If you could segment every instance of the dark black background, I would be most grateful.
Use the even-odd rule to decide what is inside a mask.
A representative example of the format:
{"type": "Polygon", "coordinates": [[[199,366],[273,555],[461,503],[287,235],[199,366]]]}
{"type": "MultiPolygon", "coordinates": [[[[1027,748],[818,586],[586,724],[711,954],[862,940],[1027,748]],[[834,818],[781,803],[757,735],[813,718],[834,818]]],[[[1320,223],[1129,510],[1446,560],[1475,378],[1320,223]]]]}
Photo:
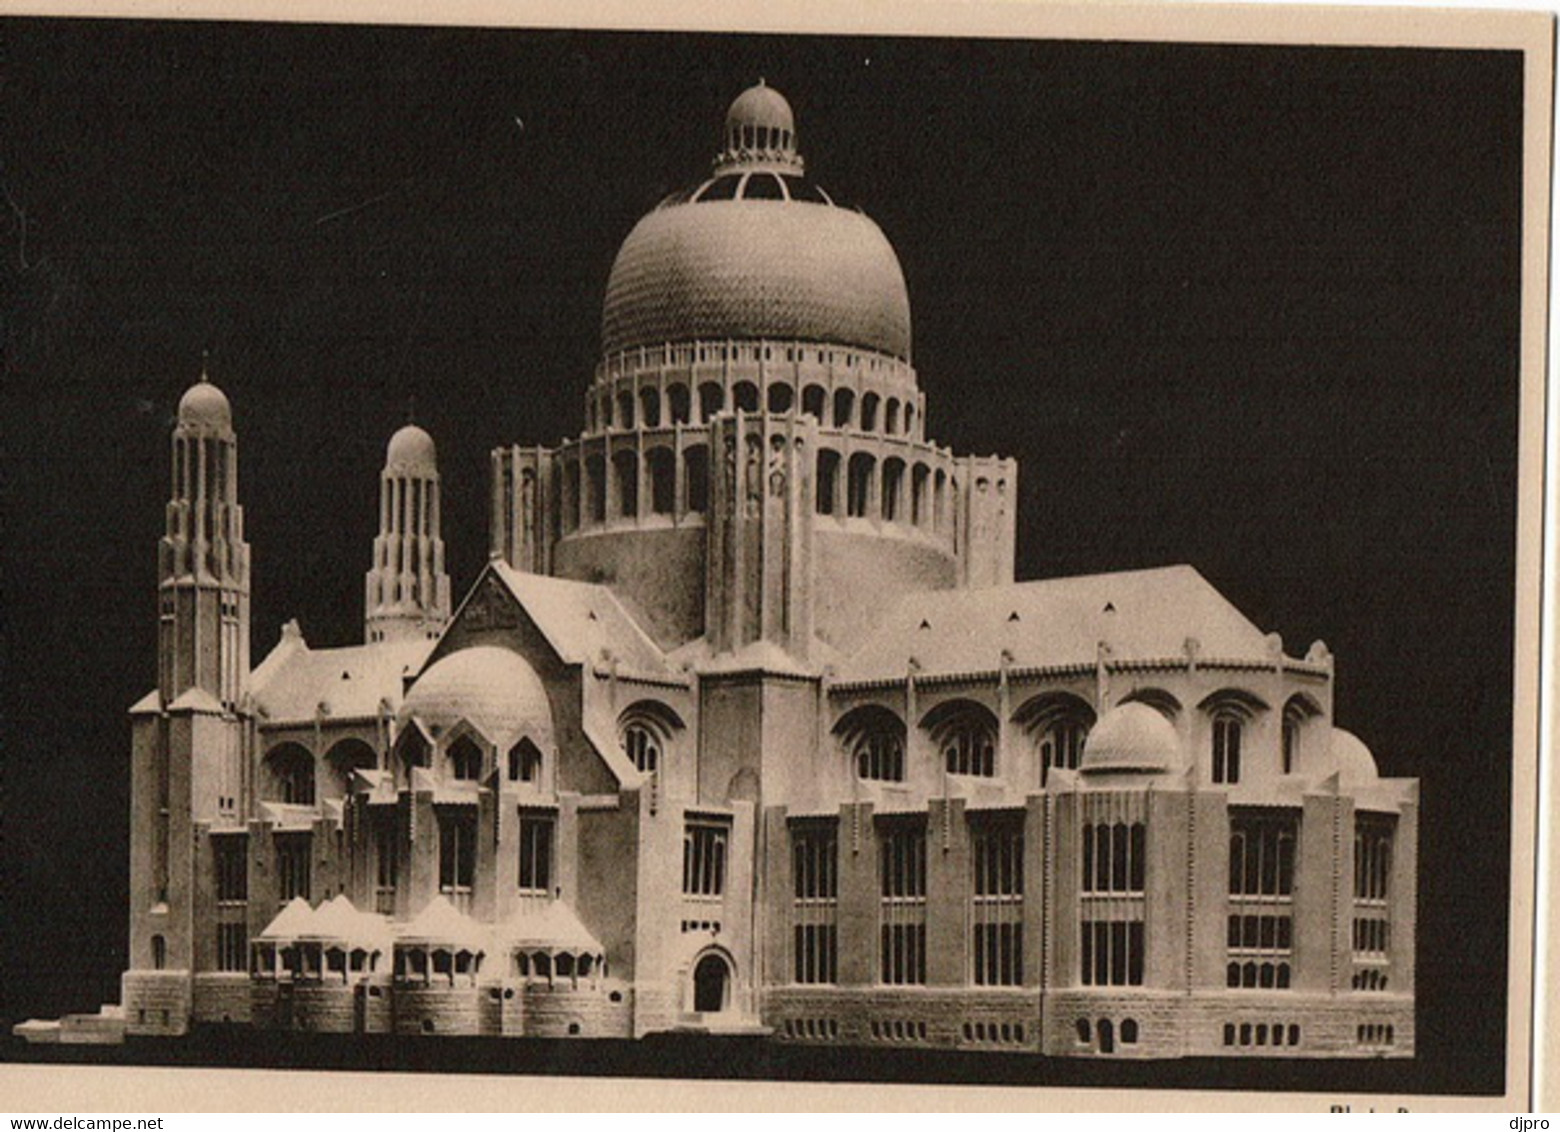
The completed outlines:
{"type": "MultiPolygon", "coordinates": [[[[1516,53],[1417,50],[12,21],[0,22],[4,217],[3,639],[2,1022],[116,1001],[126,953],[128,706],[154,683],[155,572],[173,407],[209,348],[211,375],[233,400],[253,565],[256,658],[294,615],[315,645],[357,642],[384,441],[416,400],[416,417],[440,443],[449,563],[459,592],[486,559],[487,452],[501,442],[553,442],[579,428],[605,281],[617,244],[658,197],[705,174],[728,100],[761,75],[792,100],[810,173],[880,222],[905,266],[929,433],[955,449],[1020,458],[1019,578],[1190,562],[1293,654],[1321,637],[1339,657],[1335,718],[1370,744],[1384,772],[1422,779],[1418,1058],[1383,1079],[1404,1090],[1499,1092],[1503,1088],[1511,743],[1522,63],[1516,53]]],[[[1294,1073],[1275,1067],[1238,1076],[1283,1087],[1294,1073]]]]}

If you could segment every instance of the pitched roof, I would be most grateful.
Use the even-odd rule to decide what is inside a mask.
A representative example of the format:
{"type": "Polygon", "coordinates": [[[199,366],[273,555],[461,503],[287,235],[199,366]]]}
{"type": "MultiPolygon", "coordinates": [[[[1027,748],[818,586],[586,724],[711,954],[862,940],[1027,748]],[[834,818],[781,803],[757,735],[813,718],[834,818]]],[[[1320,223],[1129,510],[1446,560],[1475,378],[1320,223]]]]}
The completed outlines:
{"type": "Polygon", "coordinates": [[[1270,654],[1267,637],[1190,566],[1183,566],[1039,581],[983,589],[935,591],[907,596],[879,621],[878,629],[840,667],[836,677],[843,682],[892,678],[903,675],[913,657],[923,677],[992,671],[1006,649],[1015,668],[1093,664],[1099,642],[1107,642],[1115,659],[1168,659],[1185,656],[1187,639],[1196,639],[1201,657],[1261,659],[1270,654]]]}
{"type": "Polygon", "coordinates": [[[303,896],[296,896],[288,902],[259,935],[257,939],[261,941],[272,941],[293,940],[310,931],[314,921],[314,911],[303,896]]]}
{"type": "Polygon", "coordinates": [[[584,926],[570,906],[560,900],[554,900],[539,908],[523,904],[495,932],[495,938],[502,946],[560,948],[595,954],[603,954],[604,948],[584,926]]]}
{"type": "Polygon", "coordinates": [[[418,672],[435,642],[425,639],[386,641],[340,648],[312,649],[299,638],[286,638],[252,674],[253,698],[270,722],[311,722],[322,703],[326,715],[338,718],[375,717],[383,700],[394,710],[401,702],[403,677],[418,672]]]}
{"type": "Polygon", "coordinates": [[[396,932],[397,942],[438,944],[484,951],[489,946],[491,937],[489,928],[457,910],[444,895],[436,895],[412,921],[400,927],[396,932]]]}
{"type": "Polygon", "coordinates": [[[501,561],[493,561],[488,567],[522,606],[560,657],[568,664],[603,664],[610,654],[625,669],[641,675],[673,675],[664,654],[608,587],[518,571],[501,561]]]}

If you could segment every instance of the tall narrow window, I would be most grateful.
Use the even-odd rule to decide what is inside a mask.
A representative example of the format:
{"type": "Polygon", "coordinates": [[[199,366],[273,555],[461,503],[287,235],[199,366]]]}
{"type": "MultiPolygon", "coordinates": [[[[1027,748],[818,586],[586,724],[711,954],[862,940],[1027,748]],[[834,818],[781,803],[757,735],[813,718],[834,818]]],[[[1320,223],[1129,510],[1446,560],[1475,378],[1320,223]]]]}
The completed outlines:
{"type": "Polygon", "coordinates": [[[818,514],[831,515],[836,514],[836,497],[841,459],[839,453],[826,449],[820,449],[818,453],[817,473],[815,483],[815,509],[818,514]]]}
{"type": "Polygon", "coordinates": [[[714,898],[723,896],[729,834],[729,824],[723,822],[689,821],[685,827],[684,844],[683,891],[685,895],[714,898]]]}
{"type": "Polygon", "coordinates": [[[520,820],[520,852],[518,886],[522,894],[541,896],[551,892],[554,822],[551,815],[523,813],[520,820]]]}
{"type": "Polygon", "coordinates": [[[618,513],[625,517],[635,517],[638,513],[639,481],[639,461],[636,453],[631,450],[619,450],[613,457],[618,503],[618,513]]]}
{"type": "Polygon", "coordinates": [[[310,900],[311,835],[291,833],[276,836],[275,843],[277,864],[278,895],[280,903],[284,904],[298,896],[310,900]]]}
{"type": "Polygon", "coordinates": [[[675,507],[675,463],[671,450],[658,446],[647,453],[647,462],[651,488],[651,513],[659,515],[671,515],[675,507]]]}
{"type": "Polygon", "coordinates": [[[1356,989],[1387,990],[1391,944],[1390,884],[1396,816],[1388,813],[1363,813],[1356,814],[1354,840],[1353,926],[1354,984],[1356,989]]]}
{"type": "Polygon", "coordinates": [[[475,872],[477,822],[474,808],[468,805],[440,807],[436,809],[439,832],[439,890],[458,910],[468,911],[471,904],[475,872]]]}
{"type": "Polygon", "coordinates": [[[972,927],[973,982],[977,985],[1019,986],[1023,980],[1023,947],[1022,924],[1024,884],[1024,846],[1022,816],[972,820],[973,895],[971,913],[972,927]]]}
{"type": "Polygon", "coordinates": [[[1081,853],[1082,928],[1080,942],[1081,981],[1085,985],[1140,985],[1144,982],[1146,954],[1144,893],[1146,885],[1146,827],[1142,821],[1098,820],[1082,826],[1081,853]]]}
{"type": "Polygon", "coordinates": [[[247,968],[247,956],[248,946],[247,925],[242,920],[221,921],[216,925],[217,937],[217,970],[227,972],[244,972],[247,968]]]}
{"type": "Polygon", "coordinates": [[[216,901],[220,904],[243,905],[247,900],[248,892],[247,879],[248,865],[247,838],[244,834],[213,837],[212,842],[214,856],[216,901]]]}
{"type": "Polygon", "coordinates": [[[1237,809],[1230,816],[1229,889],[1227,983],[1228,987],[1280,989],[1290,987],[1293,956],[1293,901],[1299,816],[1291,810],[1237,809]]]}
{"type": "Polygon", "coordinates": [[[793,825],[792,830],[793,864],[793,979],[797,984],[830,984],[837,981],[838,839],[837,824],[831,821],[793,825]]]}
{"type": "Polygon", "coordinates": [[[851,517],[863,517],[867,515],[872,492],[875,463],[873,457],[868,453],[856,453],[850,457],[848,465],[847,492],[847,515],[851,517]]]}
{"type": "Polygon", "coordinates": [[[382,915],[394,913],[399,859],[397,832],[397,814],[392,808],[377,814],[374,827],[375,849],[375,910],[382,915]]]}
{"type": "Polygon", "coordinates": [[[708,448],[704,445],[694,445],[684,451],[684,462],[686,482],[687,511],[695,513],[705,513],[708,508],[709,487],[708,448]]]}
{"type": "Polygon", "coordinates": [[[1240,779],[1241,746],[1243,725],[1241,717],[1231,712],[1219,712],[1212,719],[1212,781],[1217,783],[1237,784],[1240,779]]]}
{"type": "Polygon", "coordinates": [[[924,824],[894,822],[884,826],[879,836],[880,893],[880,982],[889,985],[925,984],[926,979],[926,913],[927,879],[926,834],[924,824]]]}
{"type": "Polygon", "coordinates": [[[1300,746],[1300,720],[1286,711],[1282,725],[1281,748],[1282,773],[1286,775],[1293,774],[1298,765],[1300,746]]]}

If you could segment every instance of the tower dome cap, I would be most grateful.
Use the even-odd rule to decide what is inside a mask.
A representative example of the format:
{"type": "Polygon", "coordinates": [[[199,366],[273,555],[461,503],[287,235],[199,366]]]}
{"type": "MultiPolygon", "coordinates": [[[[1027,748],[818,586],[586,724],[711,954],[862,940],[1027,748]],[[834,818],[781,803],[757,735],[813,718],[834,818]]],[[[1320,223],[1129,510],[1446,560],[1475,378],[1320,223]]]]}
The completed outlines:
{"type": "Polygon", "coordinates": [[[181,428],[211,431],[229,431],[232,423],[231,407],[227,397],[203,372],[200,380],[186,391],[179,401],[177,413],[178,424],[181,428]]]}
{"type": "Polygon", "coordinates": [[[1082,773],[1139,772],[1164,772],[1180,768],[1184,762],[1182,745],[1173,725],[1158,711],[1145,703],[1127,702],[1112,708],[1097,723],[1086,738],[1080,766],[1082,773]]]}
{"type": "Polygon", "coordinates": [[[437,470],[436,449],[433,439],[425,430],[415,424],[408,424],[396,431],[388,443],[386,457],[386,470],[394,470],[432,474],[437,470]]]}

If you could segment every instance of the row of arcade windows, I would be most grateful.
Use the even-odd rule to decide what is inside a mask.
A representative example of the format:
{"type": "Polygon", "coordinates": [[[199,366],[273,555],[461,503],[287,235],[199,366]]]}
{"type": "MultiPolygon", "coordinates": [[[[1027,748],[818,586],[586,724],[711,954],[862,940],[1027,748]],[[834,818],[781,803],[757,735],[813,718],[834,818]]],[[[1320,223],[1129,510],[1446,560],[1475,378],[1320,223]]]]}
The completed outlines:
{"type": "MultiPolygon", "coordinates": [[[[921,723],[940,756],[941,768],[950,774],[989,777],[998,774],[997,743],[998,721],[990,709],[973,701],[959,700],[938,705],[921,723]]],[[[1025,704],[1012,718],[1029,738],[1038,756],[1041,785],[1045,785],[1052,769],[1078,770],[1089,731],[1096,720],[1093,710],[1079,698],[1063,693],[1047,693],[1025,704]]],[[[894,711],[879,705],[865,705],[849,711],[833,728],[859,779],[896,782],[905,780],[907,728],[894,711]]],[[[1224,692],[1225,704],[1211,707],[1209,750],[1212,780],[1223,785],[1241,782],[1244,733],[1250,716],[1242,693],[1224,692]]],[[[1292,701],[1283,725],[1282,754],[1284,774],[1293,773],[1298,767],[1303,710],[1292,701]]],[[[1146,693],[1139,698],[1161,708],[1158,698],[1146,693]]],[[[1172,716],[1180,705],[1170,704],[1161,709],[1172,716]]]]}
{"type": "MultiPolygon", "coordinates": [[[[853,388],[838,388],[831,399],[823,385],[809,384],[801,390],[800,413],[813,417],[821,425],[867,432],[881,431],[888,436],[915,436],[917,409],[913,402],[868,391],[858,399],[853,388]]],[[[590,404],[592,430],[614,428],[626,430],[696,423],[690,418],[694,403],[687,384],[669,383],[664,402],[657,386],[641,386],[637,400],[631,390],[619,390],[615,396],[605,394],[590,404]]],[[[707,423],[728,408],[727,392],[719,382],[704,382],[697,389],[698,424],[707,423]]],[[[790,383],[772,382],[761,400],[767,412],[778,414],[791,413],[797,406],[796,390],[790,383]]],[[[730,407],[745,413],[759,413],[761,398],[759,385],[742,380],[731,387],[730,407]]]]}

